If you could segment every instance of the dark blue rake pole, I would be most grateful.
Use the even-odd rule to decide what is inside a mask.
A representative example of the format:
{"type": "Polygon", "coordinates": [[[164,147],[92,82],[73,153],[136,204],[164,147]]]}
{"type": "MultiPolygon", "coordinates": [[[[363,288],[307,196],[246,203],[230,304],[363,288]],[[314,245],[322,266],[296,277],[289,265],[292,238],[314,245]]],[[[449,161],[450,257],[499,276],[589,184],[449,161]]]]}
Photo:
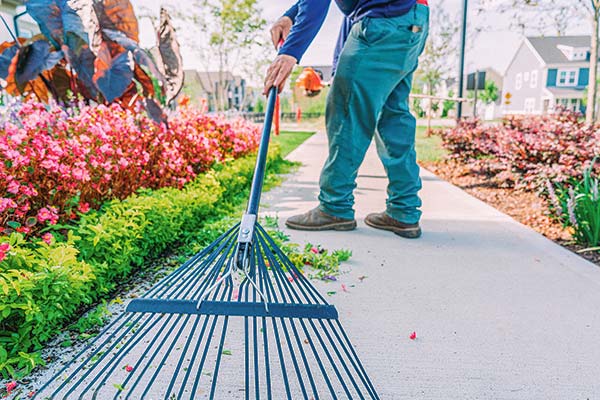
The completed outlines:
{"type": "Polygon", "coordinates": [[[380,399],[338,318],[338,313],[289,259],[257,221],[266,166],[271,127],[277,93],[274,87],[269,94],[267,109],[248,205],[241,222],[156,285],[141,298],[132,300],[124,313],[113,322],[36,393],[36,398],[45,399],[267,399],[380,399]],[[130,371],[123,369],[124,364],[133,367],[130,371]]]}

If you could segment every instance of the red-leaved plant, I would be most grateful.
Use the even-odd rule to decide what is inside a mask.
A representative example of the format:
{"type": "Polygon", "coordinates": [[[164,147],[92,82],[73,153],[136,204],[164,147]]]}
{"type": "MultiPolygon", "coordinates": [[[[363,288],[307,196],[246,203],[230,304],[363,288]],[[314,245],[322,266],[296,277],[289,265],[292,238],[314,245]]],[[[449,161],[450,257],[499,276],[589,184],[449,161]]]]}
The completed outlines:
{"type": "Polygon", "coordinates": [[[548,179],[554,182],[561,182],[571,178],[580,178],[583,171],[589,166],[592,159],[600,153],[600,127],[586,125],[579,114],[564,110],[559,110],[553,114],[534,116],[511,116],[506,118],[501,125],[483,125],[479,120],[467,120],[460,123],[457,127],[439,132],[443,140],[444,147],[450,151],[452,157],[486,170],[504,184],[514,184],[531,189],[538,189],[548,179]]]}
{"type": "Polygon", "coordinates": [[[7,82],[6,92],[14,96],[22,95],[46,102],[51,98],[57,101],[68,101],[73,94],[88,101],[107,104],[116,102],[126,109],[141,104],[155,121],[164,121],[164,115],[158,103],[168,103],[175,98],[181,89],[183,82],[182,62],[174,32],[165,9],[161,11],[161,25],[157,34],[159,41],[158,50],[153,57],[139,45],[139,35],[138,22],[129,0],[27,0],[25,4],[28,13],[38,24],[42,34],[29,39],[19,38],[14,41],[0,44],[0,77],[7,82]]]}

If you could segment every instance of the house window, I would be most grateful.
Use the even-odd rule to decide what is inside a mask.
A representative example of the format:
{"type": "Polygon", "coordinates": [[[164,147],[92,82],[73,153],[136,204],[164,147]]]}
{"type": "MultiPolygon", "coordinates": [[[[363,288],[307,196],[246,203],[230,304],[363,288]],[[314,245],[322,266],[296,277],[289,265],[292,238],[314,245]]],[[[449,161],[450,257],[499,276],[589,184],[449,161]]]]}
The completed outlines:
{"type": "Polygon", "coordinates": [[[516,90],[520,90],[522,87],[522,73],[518,73],[516,76],[515,87],[516,90]]]}
{"type": "Polygon", "coordinates": [[[529,80],[529,72],[524,72],[523,76],[523,80],[524,82],[528,82],[529,80]]]}
{"type": "Polygon", "coordinates": [[[576,112],[577,111],[579,110],[580,106],[580,100],[578,99],[571,99],[571,110],[576,112]]]}
{"type": "Polygon", "coordinates": [[[557,100],[558,104],[568,110],[573,111],[579,111],[580,107],[581,104],[580,99],[570,99],[564,98],[557,100]]]}
{"type": "Polygon", "coordinates": [[[559,70],[557,76],[557,86],[575,86],[577,82],[578,74],[578,69],[565,69],[563,70],[559,70]]]}
{"type": "Polygon", "coordinates": [[[538,83],[538,71],[536,70],[537,71],[532,71],[530,77],[530,87],[532,88],[536,88],[538,83]]]}
{"type": "Polygon", "coordinates": [[[526,98],[525,101],[524,109],[525,113],[530,114],[534,112],[535,110],[535,98],[526,98]]]}

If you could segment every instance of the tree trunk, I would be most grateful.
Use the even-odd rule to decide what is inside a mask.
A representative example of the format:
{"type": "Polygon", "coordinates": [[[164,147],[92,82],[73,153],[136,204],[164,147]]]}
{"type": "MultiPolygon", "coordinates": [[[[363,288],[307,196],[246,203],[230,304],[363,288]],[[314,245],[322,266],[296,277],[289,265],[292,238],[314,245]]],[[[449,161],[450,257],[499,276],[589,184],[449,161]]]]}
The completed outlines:
{"type": "Polygon", "coordinates": [[[590,56],[590,66],[587,103],[586,116],[586,123],[593,124],[596,118],[596,101],[598,88],[597,81],[598,59],[598,33],[600,12],[600,8],[594,5],[592,16],[593,20],[592,21],[591,47],[590,56]]]}

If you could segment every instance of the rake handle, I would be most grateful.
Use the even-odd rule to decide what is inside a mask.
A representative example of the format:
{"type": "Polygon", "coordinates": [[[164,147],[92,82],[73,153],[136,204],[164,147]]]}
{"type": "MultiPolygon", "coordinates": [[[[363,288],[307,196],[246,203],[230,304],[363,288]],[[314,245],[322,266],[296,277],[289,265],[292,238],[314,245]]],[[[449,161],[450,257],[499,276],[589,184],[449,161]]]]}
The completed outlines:
{"type": "Polygon", "coordinates": [[[273,120],[278,92],[276,87],[272,87],[269,92],[265,118],[259,147],[250,194],[247,210],[247,214],[256,215],[258,214],[259,207],[263,186],[266,167],[269,144],[273,120]]]}

